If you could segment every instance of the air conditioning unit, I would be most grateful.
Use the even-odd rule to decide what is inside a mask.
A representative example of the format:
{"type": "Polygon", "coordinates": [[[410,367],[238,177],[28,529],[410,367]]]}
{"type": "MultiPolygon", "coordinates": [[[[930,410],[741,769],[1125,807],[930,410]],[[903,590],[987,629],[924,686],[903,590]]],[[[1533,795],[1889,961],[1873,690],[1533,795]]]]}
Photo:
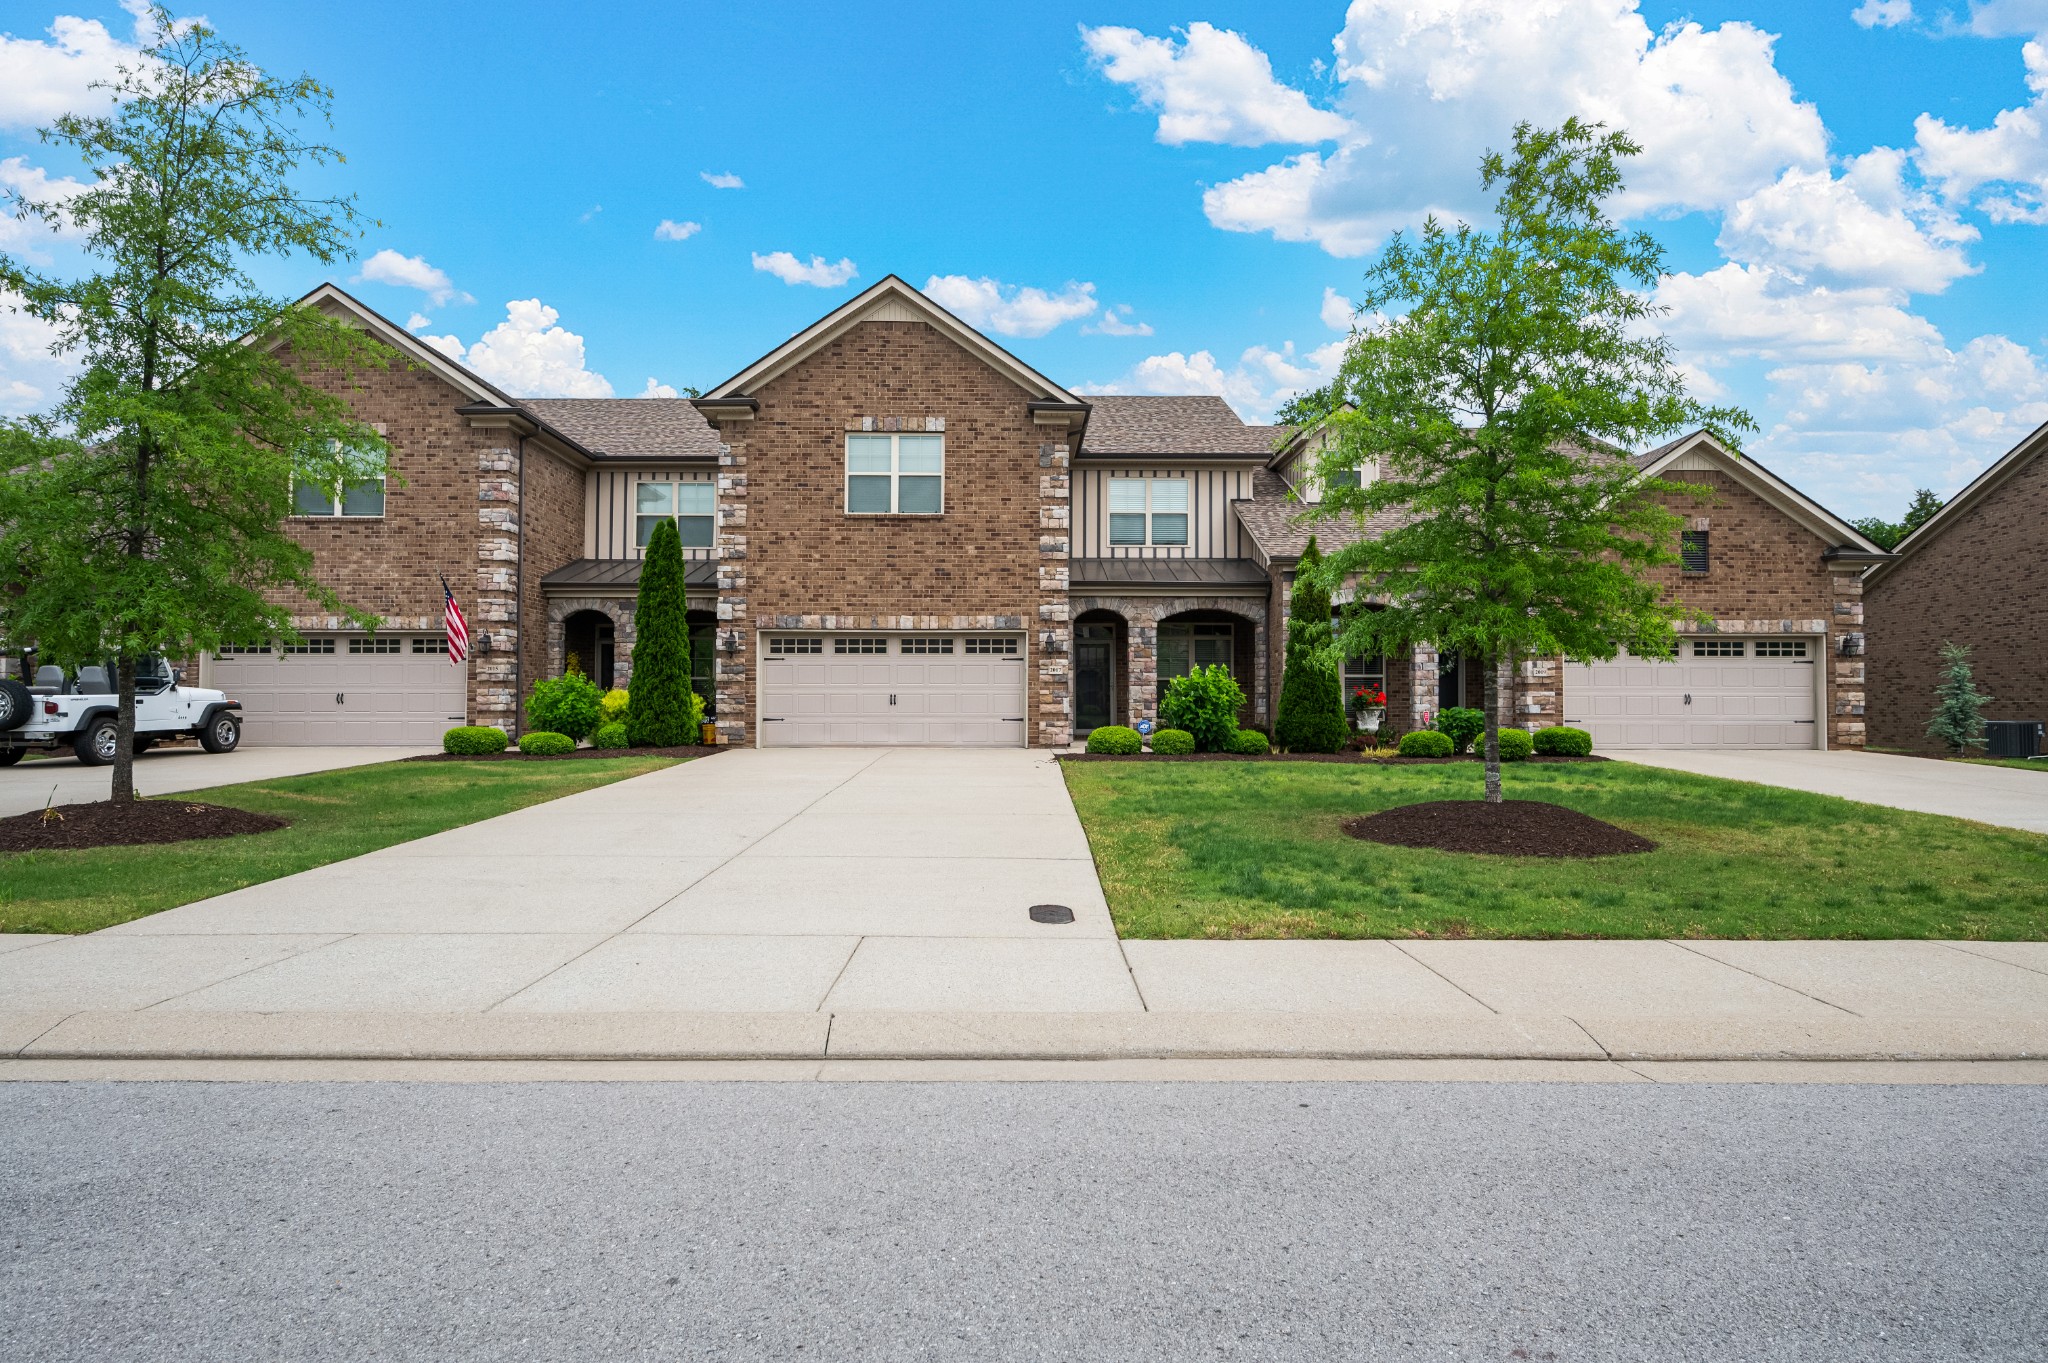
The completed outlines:
{"type": "Polygon", "coordinates": [[[2048,724],[2041,721],[2017,721],[2006,720],[1986,722],[1987,756],[2005,758],[2036,758],[2048,752],[2048,724]]]}

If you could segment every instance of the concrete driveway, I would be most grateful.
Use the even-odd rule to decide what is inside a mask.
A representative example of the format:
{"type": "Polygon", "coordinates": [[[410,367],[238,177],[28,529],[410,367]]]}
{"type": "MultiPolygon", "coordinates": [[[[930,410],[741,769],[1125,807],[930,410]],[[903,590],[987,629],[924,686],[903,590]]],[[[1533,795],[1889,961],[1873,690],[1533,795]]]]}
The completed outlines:
{"type": "MultiPolygon", "coordinates": [[[[137,789],[148,796],[318,772],[394,760],[439,749],[406,747],[246,747],[229,754],[209,754],[195,744],[149,751],[136,759],[137,789]]],[[[55,804],[107,800],[111,789],[111,767],[83,767],[71,756],[27,760],[11,768],[0,769],[0,817],[43,808],[55,789],[55,804]]]]}
{"type": "Polygon", "coordinates": [[[1911,811],[1942,815],[2048,834],[2048,768],[2040,772],[1840,749],[1835,751],[1666,751],[1626,753],[1624,760],[1657,767],[1794,789],[1911,811]]]}

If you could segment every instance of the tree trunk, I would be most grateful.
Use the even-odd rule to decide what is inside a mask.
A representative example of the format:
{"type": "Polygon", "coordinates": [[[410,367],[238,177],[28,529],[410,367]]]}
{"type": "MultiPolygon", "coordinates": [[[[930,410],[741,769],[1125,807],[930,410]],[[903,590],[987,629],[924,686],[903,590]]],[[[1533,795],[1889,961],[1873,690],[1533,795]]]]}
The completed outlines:
{"type": "Polygon", "coordinates": [[[117,660],[117,741],[112,778],[111,799],[116,802],[133,802],[136,798],[133,769],[136,710],[136,665],[132,656],[124,655],[117,660]]]}
{"type": "Polygon", "coordinates": [[[1484,751],[1485,799],[1488,804],[1498,804],[1503,800],[1499,747],[1499,722],[1498,709],[1500,692],[1497,660],[1489,657],[1482,660],[1485,721],[1484,751]]]}

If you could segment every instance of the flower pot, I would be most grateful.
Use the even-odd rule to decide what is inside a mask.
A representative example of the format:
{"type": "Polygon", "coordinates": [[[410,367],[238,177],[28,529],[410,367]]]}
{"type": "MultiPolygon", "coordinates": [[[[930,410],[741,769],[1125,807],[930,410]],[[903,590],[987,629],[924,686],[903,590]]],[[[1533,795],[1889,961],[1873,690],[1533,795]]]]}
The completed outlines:
{"type": "Polygon", "coordinates": [[[1371,709],[1354,713],[1354,723],[1359,732],[1376,733],[1380,727],[1384,712],[1379,709],[1371,709]]]}
{"type": "Polygon", "coordinates": [[[715,746],[717,742],[717,733],[716,724],[709,722],[703,722],[700,727],[700,743],[705,746],[715,746]]]}

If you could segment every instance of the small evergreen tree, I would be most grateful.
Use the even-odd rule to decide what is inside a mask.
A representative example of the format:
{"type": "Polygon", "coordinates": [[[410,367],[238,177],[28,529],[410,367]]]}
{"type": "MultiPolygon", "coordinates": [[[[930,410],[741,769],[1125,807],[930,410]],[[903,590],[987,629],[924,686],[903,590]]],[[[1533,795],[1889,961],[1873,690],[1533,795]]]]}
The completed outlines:
{"type": "Polygon", "coordinates": [[[1330,596],[1320,577],[1322,556],[1312,535],[1298,561],[1288,619],[1283,678],[1273,735],[1275,744],[1286,749],[1314,752],[1338,752],[1346,745],[1349,734],[1333,652],[1330,596]]]}
{"type": "Polygon", "coordinates": [[[1986,744],[1983,709],[1994,698],[1976,688],[1969,660],[1969,649],[1951,642],[1941,645],[1942,663],[1941,678],[1936,690],[1937,703],[1926,733],[1948,748],[1954,756],[1964,756],[1971,747],[1983,748],[1986,744]]]}
{"type": "Polygon", "coordinates": [[[685,567],[679,534],[672,519],[657,524],[646,548],[638,590],[627,718],[628,739],[632,746],[671,747],[697,741],[697,735],[688,731],[691,717],[691,675],[685,590],[685,567]]]}

